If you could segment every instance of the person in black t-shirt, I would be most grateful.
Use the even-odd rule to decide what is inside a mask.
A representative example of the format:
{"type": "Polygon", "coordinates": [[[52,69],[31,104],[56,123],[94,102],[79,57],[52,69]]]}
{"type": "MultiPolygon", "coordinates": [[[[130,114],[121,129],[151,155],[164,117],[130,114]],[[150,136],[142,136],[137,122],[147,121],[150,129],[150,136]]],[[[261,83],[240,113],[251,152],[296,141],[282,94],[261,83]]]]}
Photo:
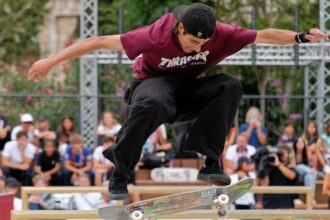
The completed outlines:
{"type": "MultiPolygon", "coordinates": [[[[297,185],[298,179],[298,174],[295,170],[294,167],[290,167],[289,155],[291,148],[284,144],[281,148],[283,152],[280,156],[274,153],[270,154],[269,157],[274,157],[274,162],[270,162],[273,168],[269,175],[262,179],[261,180],[262,185],[277,186],[288,186],[297,185]]],[[[263,208],[268,209],[278,209],[293,208],[293,199],[292,195],[288,194],[263,194],[263,208]]]]}
{"type": "Polygon", "coordinates": [[[46,139],[45,142],[44,151],[38,155],[35,167],[34,168],[35,173],[42,175],[49,181],[50,185],[54,185],[56,186],[60,184],[59,181],[59,176],[58,172],[60,171],[60,156],[58,152],[55,148],[55,144],[53,140],[50,140],[46,139]]]}

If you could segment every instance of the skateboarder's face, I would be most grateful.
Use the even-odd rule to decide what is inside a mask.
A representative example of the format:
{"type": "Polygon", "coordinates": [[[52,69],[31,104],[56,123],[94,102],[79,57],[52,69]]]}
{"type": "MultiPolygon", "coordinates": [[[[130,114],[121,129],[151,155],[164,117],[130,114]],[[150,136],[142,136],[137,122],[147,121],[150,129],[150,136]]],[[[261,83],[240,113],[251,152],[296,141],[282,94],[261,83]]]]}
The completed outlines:
{"type": "Polygon", "coordinates": [[[180,43],[182,49],[185,53],[200,52],[203,45],[208,41],[209,41],[209,38],[207,39],[200,38],[196,37],[195,36],[185,32],[184,27],[182,23],[181,22],[178,26],[178,39],[180,43]]]}

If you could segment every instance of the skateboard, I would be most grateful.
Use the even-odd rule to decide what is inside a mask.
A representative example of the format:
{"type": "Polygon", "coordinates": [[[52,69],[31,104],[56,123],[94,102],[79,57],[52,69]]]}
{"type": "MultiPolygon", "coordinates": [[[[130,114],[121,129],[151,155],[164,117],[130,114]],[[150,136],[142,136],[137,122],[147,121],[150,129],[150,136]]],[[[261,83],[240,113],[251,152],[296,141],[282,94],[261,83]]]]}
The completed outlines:
{"type": "Polygon", "coordinates": [[[193,182],[197,180],[198,170],[194,168],[154,168],[151,172],[151,179],[158,182],[164,182],[162,181],[171,182],[193,182]]]}
{"type": "Polygon", "coordinates": [[[202,190],[182,193],[146,200],[123,206],[109,206],[100,208],[98,212],[101,218],[108,220],[141,220],[146,219],[150,220],[162,215],[177,213],[194,209],[198,209],[209,208],[213,205],[217,210],[217,215],[221,218],[225,218],[230,204],[242,196],[249,191],[253,184],[253,178],[246,178],[234,184],[220,187],[208,187],[202,190]]]}

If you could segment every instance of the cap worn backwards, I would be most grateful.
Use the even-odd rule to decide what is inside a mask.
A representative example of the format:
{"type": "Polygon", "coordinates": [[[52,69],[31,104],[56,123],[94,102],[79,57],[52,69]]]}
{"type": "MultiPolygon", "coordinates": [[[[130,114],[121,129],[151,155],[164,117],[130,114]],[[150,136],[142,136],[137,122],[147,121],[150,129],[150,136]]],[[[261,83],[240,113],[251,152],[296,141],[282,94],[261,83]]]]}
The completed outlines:
{"type": "Polygon", "coordinates": [[[210,6],[200,3],[195,3],[189,6],[180,6],[176,8],[173,12],[177,20],[183,23],[185,30],[185,32],[193,35],[199,38],[201,38],[205,39],[210,38],[213,33],[215,29],[216,24],[216,20],[214,15],[213,10],[210,6]]]}

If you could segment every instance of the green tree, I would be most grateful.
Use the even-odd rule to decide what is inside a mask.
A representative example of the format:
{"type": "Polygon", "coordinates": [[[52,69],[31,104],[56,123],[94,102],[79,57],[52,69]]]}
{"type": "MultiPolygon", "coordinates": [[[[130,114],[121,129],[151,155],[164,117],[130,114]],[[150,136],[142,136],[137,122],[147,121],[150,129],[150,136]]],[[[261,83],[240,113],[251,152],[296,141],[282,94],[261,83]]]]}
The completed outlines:
{"type": "Polygon", "coordinates": [[[43,21],[43,17],[47,11],[45,7],[48,1],[46,0],[0,0],[0,49],[0,65],[2,61],[9,64],[16,64],[24,62],[28,62],[38,56],[39,52],[38,44],[36,36],[43,21]]]}

